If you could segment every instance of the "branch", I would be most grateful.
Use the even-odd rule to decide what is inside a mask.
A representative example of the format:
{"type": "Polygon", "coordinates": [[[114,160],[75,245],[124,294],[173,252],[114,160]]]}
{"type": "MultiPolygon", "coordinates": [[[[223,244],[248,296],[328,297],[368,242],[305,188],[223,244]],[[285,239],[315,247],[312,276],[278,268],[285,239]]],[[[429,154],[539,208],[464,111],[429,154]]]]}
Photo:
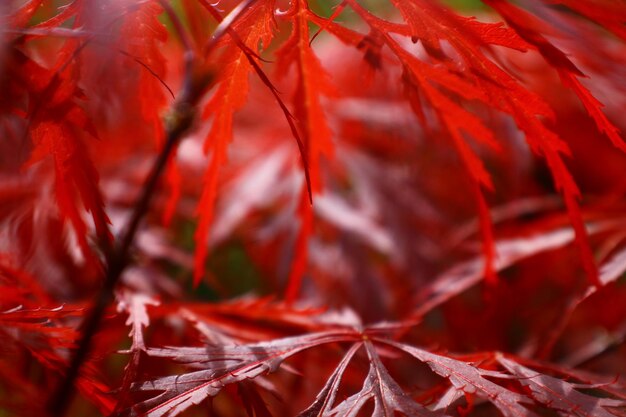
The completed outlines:
{"type": "MultiPolygon", "coordinates": [[[[214,77],[209,76],[198,76],[195,72],[196,62],[191,43],[182,26],[170,7],[164,7],[185,47],[185,69],[182,92],[165,121],[166,141],[164,146],[153,165],[139,197],[134,206],[131,217],[117,245],[111,250],[105,253],[106,267],[103,285],[87,317],[81,327],[82,336],[68,368],[67,372],[50,401],[49,410],[51,416],[60,417],[64,415],[73,395],[72,389],[90,349],[93,338],[98,331],[106,308],[114,298],[114,290],[129,262],[129,253],[141,221],[149,209],[150,203],[158,185],[159,180],[174,150],[186,132],[190,129],[195,118],[197,104],[214,77]]],[[[209,53],[214,49],[219,39],[226,33],[228,28],[236,21],[244,10],[254,2],[254,0],[245,0],[232,11],[216,29],[207,49],[209,53]]]]}
{"type": "MultiPolygon", "coordinates": [[[[50,415],[60,417],[65,414],[66,408],[72,397],[72,388],[82,366],[90,349],[92,339],[99,329],[106,308],[113,299],[114,290],[124,270],[129,262],[129,253],[137,232],[140,222],[149,209],[150,202],[157,187],[161,175],[177,144],[191,126],[195,115],[195,106],[201,95],[191,89],[184,89],[179,100],[174,106],[170,116],[165,124],[167,139],[165,145],[158,156],[143,187],[141,194],[134,206],[131,218],[128,223],[118,245],[113,248],[106,257],[106,270],[103,285],[97,297],[91,310],[83,323],[81,332],[82,336],[65,376],[58,388],[50,403],[50,415]]],[[[190,82],[185,85],[193,86],[194,82],[190,82]]],[[[192,76],[187,72],[186,77],[192,76]]]]}

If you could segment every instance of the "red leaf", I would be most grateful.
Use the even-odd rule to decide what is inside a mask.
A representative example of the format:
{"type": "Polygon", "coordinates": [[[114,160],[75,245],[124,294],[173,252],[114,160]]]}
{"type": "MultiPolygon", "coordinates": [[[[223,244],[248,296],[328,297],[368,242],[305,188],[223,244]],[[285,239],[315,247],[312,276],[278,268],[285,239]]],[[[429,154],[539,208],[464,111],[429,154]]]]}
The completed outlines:
{"type": "Polygon", "coordinates": [[[178,362],[190,365],[198,370],[187,374],[161,378],[156,380],[135,384],[134,389],[145,391],[161,391],[159,395],[136,405],[129,415],[136,415],[136,410],[141,410],[141,416],[152,417],[167,415],[173,417],[193,405],[198,404],[211,396],[215,396],[225,385],[254,378],[277,370],[284,360],[301,351],[323,344],[346,340],[346,334],[334,332],[320,333],[262,343],[238,346],[222,346],[199,348],[171,348],[149,349],[148,354],[152,357],[162,357],[174,359],[178,362]]]}
{"type": "Polygon", "coordinates": [[[164,91],[163,84],[166,74],[166,60],[162,52],[163,44],[168,40],[168,32],[166,28],[158,19],[163,11],[157,0],[151,0],[140,3],[137,9],[125,16],[120,32],[120,36],[128,46],[126,52],[145,68],[139,72],[139,79],[137,87],[137,92],[141,105],[141,111],[144,121],[152,125],[158,144],[162,144],[164,139],[163,125],[161,119],[162,113],[167,103],[167,98],[164,91]]]}
{"type": "Polygon", "coordinates": [[[530,388],[534,399],[554,410],[558,410],[569,415],[585,417],[613,417],[616,415],[606,409],[609,407],[620,407],[622,402],[605,398],[599,398],[582,393],[577,389],[592,389],[597,387],[591,386],[575,386],[565,381],[546,375],[541,374],[531,370],[501,355],[496,355],[497,361],[509,372],[518,377],[521,384],[530,388]]]}
{"type": "MultiPolygon", "coordinates": [[[[564,85],[574,91],[585,107],[587,111],[597,124],[599,130],[607,135],[615,147],[626,153],[626,144],[620,136],[618,128],[610,122],[601,110],[603,106],[581,83],[579,78],[585,76],[570,60],[566,55],[546,39],[541,33],[548,31],[548,25],[525,11],[502,0],[488,0],[485,2],[498,11],[515,31],[530,44],[534,46],[545,59],[559,74],[564,85]]],[[[601,7],[599,12],[590,12],[589,5],[584,3],[574,8],[585,13],[589,13],[602,21],[609,21],[601,7]]],[[[621,35],[626,35],[623,28],[625,8],[621,6],[622,22],[621,35]]],[[[617,5],[613,11],[614,16],[619,16],[620,9],[617,5]]],[[[562,3],[571,4],[567,1],[562,3]]]]}
{"type": "Polygon", "coordinates": [[[246,56],[249,51],[258,52],[261,42],[263,48],[267,48],[272,38],[273,2],[269,1],[262,1],[255,8],[248,11],[233,25],[232,30],[236,32],[238,37],[249,50],[245,50],[235,43],[228,46],[223,58],[224,62],[217,89],[210,101],[204,108],[204,117],[214,116],[213,124],[204,144],[204,152],[212,152],[211,162],[205,172],[202,196],[198,206],[199,222],[195,233],[196,249],[194,264],[194,285],[198,284],[204,273],[204,265],[208,250],[208,234],[213,218],[213,213],[218,184],[218,178],[221,166],[226,162],[227,147],[233,136],[233,115],[245,105],[248,92],[248,79],[250,72],[254,69],[246,56]]]}

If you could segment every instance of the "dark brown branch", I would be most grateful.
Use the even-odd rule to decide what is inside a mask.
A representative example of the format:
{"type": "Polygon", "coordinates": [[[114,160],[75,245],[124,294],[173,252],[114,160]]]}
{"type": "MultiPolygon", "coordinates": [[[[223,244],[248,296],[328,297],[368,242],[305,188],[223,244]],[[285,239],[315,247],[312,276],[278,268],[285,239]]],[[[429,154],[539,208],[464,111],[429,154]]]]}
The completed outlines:
{"type": "MultiPolygon", "coordinates": [[[[195,57],[188,37],[171,8],[164,7],[166,11],[175,22],[175,28],[179,33],[185,48],[185,74],[183,82],[182,92],[165,122],[166,142],[153,165],[135,205],[130,219],[117,245],[105,252],[105,274],[102,287],[90,311],[81,326],[81,338],[65,375],[50,401],[49,410],[51,416],[60,417],[64,415],[73,396],[73,386],[90,350],[93,338],[98,331],[107,306],[113,301],[115,288],[129,262],[131,248],[141,221],[149,209],[150,202],[156,190],[161,176],[178,143],[194,121],[197,104],[205,92],[212,79],[211,75],[195,74],[195,57]]],[[[255,0],[245,0],[233,10],[216,29],[209,45],[209,53],[217,44],[217,40],[226,33],[228,29],[255,0]]]]}
{"type": "Polygon", "coordinates": [[[166,126],[167,138],[165,145],[158,156],[144,185],[140,196],[135,204],[131,218],[119,242],[106,259],[106,270],[103,285],[87,317],[81,327],[82,337],[74,354],[64,379],[59,386],[50,404],[50,411],[52,416],[63,416],[67,406],[72,397],[72,389],[75,381],[90,349],[93,337],[99,328],[106,308],[113,299],[115,287],[128,263],[130,250],[142,219],[149,209],[150,202],[155,192],[161,175],[177,144],[191,125],[194,118],[194,110],[197,98],[193,91],[184,91],[172,112],[170,125],[166,126]]]}

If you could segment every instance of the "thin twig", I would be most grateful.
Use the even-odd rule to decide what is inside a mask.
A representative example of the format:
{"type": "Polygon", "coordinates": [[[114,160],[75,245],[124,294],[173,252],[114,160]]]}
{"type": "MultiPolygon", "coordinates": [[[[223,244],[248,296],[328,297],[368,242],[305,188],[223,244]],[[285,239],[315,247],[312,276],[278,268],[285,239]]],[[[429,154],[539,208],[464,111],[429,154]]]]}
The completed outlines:
{"type": "MultiPolygon", "coordinates": [[[[182,92],[165,122],[166,142],[153,165],[139,197],[134,206],[131,217],[117,245],[106,254],[106,269],[102,287],[87,317],[81,327],[81,337],[64,378],[59,385],[49,405],[50,414],[55,417],[62,417],[65,413],[73,395],[72,389],[90,349],[93,338],[98,331],[106,308],[114,298],[114,290],[129,262],[130,251],[141,221],[149,209],[150,202],[155,192],[162,174],[178,143],[192,124],[195,117],[197,104],[211,81],[211,77],[198,77],[194,74],[195,58],[190,41],[178,19],[171,8],[164,7],[172,19],[185,48],[185,71],[182,92]]],[[[217,41],[238,18],[245,9],[252,4],[255,0],[245,0],[232,11],[216,29],[209,44],[210,52],[217,45],[217,41]]]]}
{"type": "Polygon", "coordinates": [[[120,240],[106,260],[106,270],[103,285],[87,317],[83,323],[81,331],[82,336],[63,380],[52,399],[50,410],[52,416],[63,416],[72,396],[72,389],[75,381],[90,349],[92,340],[99,328],[106,308],[113,299],[115,287],[129,261],[129,253],[142,219],[149,209],[149,205],[158,184],[161,175],[175,147],[184,134],[191,126],[194,116],[195,102],[190,100],[196,95],[190,91],[183,91],[181,98],[174,107],[170,125],[166,126],[167,138],[165,145],[159,154],[144,185],[140,196],[134,206],[131,218],[120,240]]]}
{"type": "MultiPolygon", "coordinates": [[[[275,99],[281,109],[290,128],[292,135],[296,141],[302,161],[309,199],[309,203],[312,204],[312,190],[310,174],[309,160],[306,147],[300,135],[296,124],[296,120],[281,97],[279,92],[259,64],[255,59],[256,58],[262,61],[262,59],[254,50],[250,49],[234,30],[229,26],[225,30],[231,38],[240,49],[262,82],[269,90],[275,99]]],[[[218,10],[206,0],[200,0],[200,4],[220,23],[224,23],[226,19],[222,17],[218,10]]]]}
{"type": "Polygon", "coordinates": [[[188,76],[185,77],[183,83],[183,90],[189,90],[192,88],[193,78],[193,64],[195,60],[195,55],[193,49],[193,44],[188,34],[184,28],[184,26],[171,6],[166,0],[159,0],[159,3],[163,8],[172,23],[174,31],[176,32],[182,44],[185,51],[184,56],[185,72],[188,76]]]}
{"type": "Polygon", "coordinates": [[[145,69],[165,88],[173,99],[176,99],[175,95],[173,91],[169,86],[149,65],[145,63],[137,57],[121,49],[117,51],[122,55],[123,55],[134,61],[145,69]]]}
{"type": "Polygon", "coordinates": [[[226,32],[230,31],[234,23],[256,0],[244,0],[239,4],[219,22],[219,23],[213,34],[205,45],[204,47],[205,55],[206,57],[214,49],[217,43],[226,32]]]}

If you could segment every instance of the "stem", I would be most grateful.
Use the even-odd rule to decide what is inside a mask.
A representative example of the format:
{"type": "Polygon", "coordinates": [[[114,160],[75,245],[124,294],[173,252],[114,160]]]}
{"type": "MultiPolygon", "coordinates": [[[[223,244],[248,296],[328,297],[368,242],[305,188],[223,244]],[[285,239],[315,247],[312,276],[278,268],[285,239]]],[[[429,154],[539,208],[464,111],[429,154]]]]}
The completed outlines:
{"type": "MultiPolygon", "coordinates": [[[[185,36],[181,35],[184,40],[184,45],[187,49],[185,55],[185,77],[181,96],[172,109],[171,116],[165,121],[166,139],[165,144],[154,163],[143,187],[140,195],[134,206],[131,217],[117,245],[110,250],[105,251],[106,269],[103,285],[87,317],[81,325],[81,338],[65,375],[50,402],[50,414],[55,417],[62,417],[65,413],[73,395],[72,388],[79,374],[80,369],[90,351],[92,340],[99,328],[107,306],[113,301],[115,288],[129,262],[129,253],[143,217],[148,212],[151,200],[156,190],[161,176],[170,158],[178,143],[192,124],[195,114],[195,107],[205,88],[193,80],[193,66],[194,56],[185,36]]],[[[182,26],[177,25],[176,29],[182,31],[182,26]]],[[[171,8],[165,10],[171,12],[171,8]]]]}
{"type": "MultiPolygon", "coordinates": [[[[167,3],[162,2],[165,11],[171,19],[185,49],[184,59],[185,69],[181,96],[173,107],[170,116],[165,122],[166,142],[153,165],[139,197],[134,206],[131,217],[117,245],[109,250],[105,250],[106,267],[103,285],[90,311],[81,326],[81,338],[64,377],[49,403],[49,412],[52,417],[63,417],[73,396],[73,387],[82,365],[85,361],[90,350],[93,338],[99,329],[105,310],[114,297],[114,290],[124,270],[129,262],[129,253],[142,219],[149,209],[150,202],[156,190],[160,178],[170,158],[178,143],[192,124],[195,117],[196,107],[213,78],[210,74],[194,74],[196,57],[192,49],[191,41],[173,10],[167,3]]],[[[205,49],[207,56],[213,51],[219,39],[227,32],[230,27],[255,0],[243,0],[216,28],[212,37],[205,49]]]]}
{"type": "Polygon", "coordinates": [[[193,120],[195,103],[188,100],[196,96],[193,92],[187,90],[183,92],[182,98],[173,109],[173,122],[166,126],[167,138],[165,145],[158,156],[144,185],[140,196],[135,204],[131,218],[118,244],[110,253],[106,260],[107,267],[103,285],[97,297],[91,310],[82,325],[82,336],[70,364],[64,379],[59,386],[50,404],[50,412],[52,416],[59,417],[64,415],[72,396],[72,389],[75,381],[90,349],[92,340],[99,328],[106,308],[113,299],[115,287],[128,263],[130,249],[135,237],[142,219],[149,209],[149,205],[158,185],[159,179],[177,144],[191,125],[193,120]]]}

